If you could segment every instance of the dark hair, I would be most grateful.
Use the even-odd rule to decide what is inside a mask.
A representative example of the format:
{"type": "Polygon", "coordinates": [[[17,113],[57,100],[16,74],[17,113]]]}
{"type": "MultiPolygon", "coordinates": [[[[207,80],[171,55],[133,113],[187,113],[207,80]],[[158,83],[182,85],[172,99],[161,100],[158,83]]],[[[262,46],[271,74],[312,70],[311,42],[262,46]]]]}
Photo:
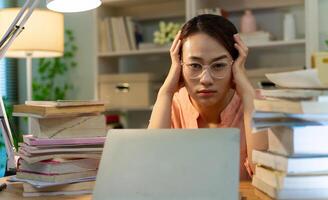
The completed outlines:
{"type": "Polygon", "coordinates": [[[183,25],[181,32],[180,38],[182,41],[193,34],[201,32],[206,34],[212,37],[225,47],[235,61],[239,54],[237,50],[234,46],[235,41],[233,35],[238,32],[235,26],[227,19],[221,16],[209,14],[205,14],[201,15],[195,17],[191,19],[183,25]]]}

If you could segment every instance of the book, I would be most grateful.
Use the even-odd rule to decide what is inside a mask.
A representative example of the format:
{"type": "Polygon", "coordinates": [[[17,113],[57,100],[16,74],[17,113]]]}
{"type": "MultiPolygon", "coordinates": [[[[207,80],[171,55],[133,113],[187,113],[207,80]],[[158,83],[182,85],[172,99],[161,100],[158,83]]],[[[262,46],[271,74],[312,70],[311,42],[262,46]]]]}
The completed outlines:
{"type": "Polygon", "coordinates": [[[55,139],[41,138],[37,138],[32,135],[23,135],[23,142],[31,146],[44,146],[63,145],[98,145],[102,144],[103,145],[106,139],[106,137],[101,137],[81,138],[73,138],[55,139]]]}
{"type": "Polygon", "coordinates": [[[328,89],[328,84],[322,79],[328,79],[328,74],[324,77],[319,77],[320,72],[316,69],[307,69],[305,70],[301,70],[286,72],[274,73],[270,73],[266,74],[266,77],[272,82],[278,86],[283,87],[289,88],[314,89],[328,89]]]}
{"type": "Polygon", "coordinates": [[[25,105],[43,106],[58,107],[64,107],[81,106],[89,106],[100,105],[98,106],[104,105],[104,103],[100,101],[88,100],[58,100],[54,101],[25,101],[25,105]]]}
{"type": "Polygon", "coordinates": [[[267,112],[280,112],[292,114],[327,114],[328,112],[328,102],[303,101],[299,101],[277,100],[271,100],[255,99],[254,102],[254,106],[256,111],[267,112]]]}
{"type": "Polygon", "coordinates": [[[324,126],[305,126],[289,127],[283,126],[271,127],[268,132],[269,144],[269,151],[275,153],[286,156],[309,156],[328,155],[328,134],[326,134],[328,131],[328,125],[324,126]]]}
{"type": "Polygon", "coordinates": [[[23,196],[26,197],[32,197],[49,196],[65,196],[80,195],[87,194],[91,194],[94,192],[91,190],[83,190],[79,191],[64,191],[48,192],[23,192],[23,196]]]}
{"type": "Polygon", "coordinates": [[[92,170],[96,170],[98,169],[100,160],[98,159],[89,158],[69,159],[63,159],[59,159],[47,160],[34,163],[29,163],[22,159],[19,159],[18,164],[18,170],[23,171],[33,172],[40,173],[48,174],[53,173],[70,173],[87,171],[92,170]]]}
{"type": "Polygon", "coordinates": [[[61,148],[43,149],[29,148],[28,146],[24,146],[20,148],[18,152],[27,156],[31,156],[36,155],[38,156],[50,154],[65,153],[82,153],[86,152],[91,153],[97,153],[97,152],[101,153],[103,149],[103,147],[93,147],[75,148],[70,147],[68,148],[63,147],[61,148]]]}
{"type": "Polygon", "coordinates": [[[256,166],[255,172],[256,176],[260,178],[262,181],[271,186],[278,189],[301,189],[305,190],[310,189],[324,189],[324,188],[328,189],[328,176],[327,174],[311,175],[287,175],[286,173],[272,170],[270,169],[259,166],[256,166]]]}
{"type": "Polygon", "coordinates": [[[89,170],[91,171],[78,172],[74,173],[62,174],[43,174],[28,172],[17,171],[16,177],[20,179],[24,179],[35,180],[46,182],[62,182],[67,181],[73,179],[83,178],[95,176],[97,175],[97,170],[89,170]]]}
{"type": "Polygon", "coordinates": [[[38,189],[50,187],[57,186],[67,185],[67,184],[85,182],[90,181],[94,181],[96,180],[96,176],[86,177],[84,178],[70,179],[66,181],[60,182],[47,182],[34,180],[26,179],[21,179],[16,177],[18,176],[11,176],[9,177],[8,177],[7,181],[12,182],[18,182],[27,183],[38,189]]]}
{"type": "Polygon", "coordinates": [[[253,150],[252,155],[252,162],[275,170],[282,171],[289,175],[294,174],[299,174],[297,175],[306,174],[323,174],[328,172],[328,157],[287,157],[280,155],[278,155],[268,152],[253,150]]]}
{"type": "Polygon", "coordinates": [[[73,138],[106,136],[107,131],[105,117],[104,115],[99,115],[95,116],[70,117],[50,118],[30,118],[31,128],[31,134],[38,138],[73,138]]]}
{"type": "Polygon", "coordinates": [[[137,49],[136,44],[135,31],[135,27],[133,22],[131,18],[132,17],[127,16],[125,17],[124,18],[125,26],[126,32],[127,30],[129,44],[130,50],[135,50],[137,49]]]}
{"type": "Polygon", "coordinates": [[[23,159],[27,162],[30,163],[34,163],[45,160],[56,159],[63,158],[61,159],[66,159],[83,158],[89,158],[100,159],[101,157],[101,152],[97,152],[79,153],[61,153],[40,155],[36,155],[30,156],[20,152],[17,152],[16,155],[23,159]]]}
{"type": "Polygon", "coordinates": [[[16,116],[30,117],[45,118],[50,117],[75,116],[96,115],[105,111],[105,109],[104,105],[98,105],[82,106],[60,107],[45,105],[28,105],[22,104],[24,105],[14,105],[14,108],[13,115],[16,116]]]}
{"type": "Polygon", "coordinates": [[[259,176],[255,175],[254,175],[252,179],[252,185],[264,192],[273,198],[278,199],[312,199],[310,200],[317,199],[327,199],[328,197],[328,190],[325,188],[321,189],[278,189],[268,184],[261,180],[259,176]]]}
{"type": "Polygon", "coordinates": [[[95,181],[88,181],[84,182],[74,183],[56,186],[52,186],[44,188],[37,188],[27,183],[23,183],[23,186],[24,192],[33,193],[40,192],[44,193],[45,192],[56,192],[61,191],[59,192],[70,191],[74,191],[89,190],[93,190],[93,189],[95,185],[95,181]]]}
{"type": "Polygon", "coordinates": [[[104,37],[107,39],[105,39],[105,43],[106,47],[107,47],[105,52],[110,51],[108,52],[112,52],[116,50],[115,49],[113,38],[113,27],[111,19],[108,17],[107,16],[104,20],[104,30],[105,28],[104,35],[105,33],[104,37]]]}
{"type": "Polygon", "coordinates": [[[258,89],[257,91],[259,92],[261,96],[268,97],[282,98],[291,99],[299,98],[300,100],[301,98],[308,99],[314,99],[314,97],[319,97],[318,101],[319,100],[323,98],[322,97],[328,96],[328,90],[323,90],[303,89],[258,89]]]}

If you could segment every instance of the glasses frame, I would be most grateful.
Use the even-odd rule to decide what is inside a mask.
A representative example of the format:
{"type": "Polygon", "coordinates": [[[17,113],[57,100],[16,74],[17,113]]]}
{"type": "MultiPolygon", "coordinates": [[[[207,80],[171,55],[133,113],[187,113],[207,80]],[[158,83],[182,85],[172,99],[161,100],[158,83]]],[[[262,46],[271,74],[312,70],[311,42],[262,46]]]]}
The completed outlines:
{"type": "MultiPolygon", "coordinates": [[[[189,78],[194,80],[196,79],[200,79],[203,75],[206,70],[209,70],[209,73],[213,79],[221,80],[225,78],[227,74],[227,71],[225,75],[221,77],[217,77],[213,75],[211,71],[209,69],[210,67],[213,63],[209,64],[206,65],[200,64],[202,67],[202,72],[198,75],[195,77],[191,77],[189,78]]],[[[187,67],[188,63],[181,61],[180,63],[182,67],[187,67]]],[[[230,68],[231,68],[234,62],[234,60],[231,60],[228,66],[230,68]]],[[[198,62],[197,64],[199,64],[198,62]]]]}

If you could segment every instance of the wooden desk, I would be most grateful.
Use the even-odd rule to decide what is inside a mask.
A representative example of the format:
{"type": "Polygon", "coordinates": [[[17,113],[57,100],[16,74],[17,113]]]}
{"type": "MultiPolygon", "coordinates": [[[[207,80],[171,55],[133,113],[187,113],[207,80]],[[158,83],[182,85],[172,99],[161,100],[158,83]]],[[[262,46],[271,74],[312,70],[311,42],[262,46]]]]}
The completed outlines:
{"type": "MultiPolygon", "coordinates": [[[[4,191],[0,192],[0,199],[3,200],[22,200],[26,199],[31,200],[31,199],[36,200],[58,200],[58,196],[50,197],[31,197],[27,198],[22,196],[22,185],[18,183],[11,183],[6,182],[6,181],[6,178],[0,178],[0,183],[4,182],[9,183],[7,187],[4,191]]],[[[242,200],[272,200],[268,196],[257,190],[252,186],[250,182],[241,182],[240,185],[240,192],[242,196],[242,200]]],[[[92,195],[82,195],[78,196],[60,196],[60,200],[90,200],[92,199],[92,195]]]]}

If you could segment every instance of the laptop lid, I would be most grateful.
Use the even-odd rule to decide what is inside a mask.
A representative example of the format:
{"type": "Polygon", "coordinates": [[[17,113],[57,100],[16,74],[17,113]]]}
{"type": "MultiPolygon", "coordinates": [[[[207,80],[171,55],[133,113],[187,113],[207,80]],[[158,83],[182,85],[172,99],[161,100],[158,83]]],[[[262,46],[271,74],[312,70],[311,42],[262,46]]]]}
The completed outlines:
{"type": "Polygon", "coordinates": [[[98,173],[94,192],[93,199],[98,200],[108,199],[115,200],[158,200],[165,199],[176,200],[187,199],[212,200],[222,199],[227,200],[234,199],[238,199],[239,177],[239,148],[240,144],[239,140],[239,129],[229,128],[225,129],[140,129],[136,130],[130,129],[110,130],[108,133],[98,173]]]}

